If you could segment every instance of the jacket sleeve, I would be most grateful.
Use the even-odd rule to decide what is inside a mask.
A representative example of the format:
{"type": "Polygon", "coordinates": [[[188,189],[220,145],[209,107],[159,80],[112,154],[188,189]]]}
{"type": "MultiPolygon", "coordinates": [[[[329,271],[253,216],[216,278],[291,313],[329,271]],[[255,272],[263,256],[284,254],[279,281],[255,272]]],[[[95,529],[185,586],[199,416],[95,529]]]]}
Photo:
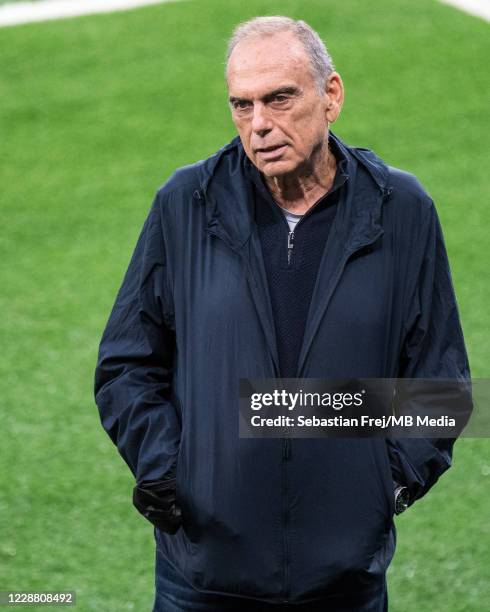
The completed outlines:
{"type": "Polygon", "coordinates": [[[171,381],[175,351],[175,335],[168,323],[168,315],[165,276],[166,261],[162,227],[161,209],[157,195],[146,219],[101,339],[95,374],[95,399],[99,409],[102,424],[138,482],[160,480],[168,477],[174,467],[179,445],[181,425],[178,412],[172,402],[171,381]]]}
{"type": "MultiPolygon", "coordinates": [[[[429,384],[433,395],[427,396],[427,388],[422,384],[414,385],[415,391],[406,395],[402,394],[398,406],[395,393],[394,413],[415,414],[422,407],[426,414],[429,405],[441,410],[459,410],[468,416],[473,406],[469,388],[470,370],[441,227],[434,204],[430,201],[428,213],[424,226],[420,233],[421,245],[411,297],[408,301],[408,311],[405,316],[404,336],[399,364],[398,378],[408,378],[443,379],[455,382],[448,397],[446,385],[429,384]]],[[[425,495],[443,473],[451,466],[454,438],[407,438],[386,439],[395,481],[408,487],[411,503],[425,495]]],[[[417,263],[417,245],[414,243],[414,259],[417,263]]]]}

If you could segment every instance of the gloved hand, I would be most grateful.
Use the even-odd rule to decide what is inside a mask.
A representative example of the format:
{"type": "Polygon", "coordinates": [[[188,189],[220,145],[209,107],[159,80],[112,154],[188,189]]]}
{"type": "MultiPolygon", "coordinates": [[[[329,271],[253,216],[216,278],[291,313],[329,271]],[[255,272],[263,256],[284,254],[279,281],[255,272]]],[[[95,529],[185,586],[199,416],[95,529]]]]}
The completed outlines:
{"type": "Polygon", "coordinates": [[[133,503],[137,510],[155,526],[162,531],[173,534],[178,530],[182,523],[180,507],[176,503],[176,481],[175,477],[170,477],[162,480],[152,481],[143,481],[135,486],[133,490],[133,503]]]}

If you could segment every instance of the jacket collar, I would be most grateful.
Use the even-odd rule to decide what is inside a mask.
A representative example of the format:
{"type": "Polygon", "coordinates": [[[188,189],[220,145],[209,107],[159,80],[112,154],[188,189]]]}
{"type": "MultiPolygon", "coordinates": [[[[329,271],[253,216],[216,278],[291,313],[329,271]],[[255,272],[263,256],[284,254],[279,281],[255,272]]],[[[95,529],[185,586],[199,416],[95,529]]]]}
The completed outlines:
{"type": "MultiPolygon", "coordinates": [[[[247,243],[254,229],[254,218],[252,188],[251,182],[245,169],[245,165],[251,163],[246,155],[239,136],[235,138],[206,160],[198,167],[200,186],[206,208],[207,231],[220,237],[234,250],[239,250],[247,243]]],[[[339,239],[343,242],[346,249],[352,249],[382,232],[380,224],[382,201],[391,191],[388,182],[388,166],[370,150],[350,147],[330,131],[329,139],[333,141],[341,153],[346,158],[345,171],[349,175],[348,189],[351,193],[350,204],[345,210],[339,210],[334,227],[339,239]],[[362,174],[370,180],[362,180],[362,174]]]]}

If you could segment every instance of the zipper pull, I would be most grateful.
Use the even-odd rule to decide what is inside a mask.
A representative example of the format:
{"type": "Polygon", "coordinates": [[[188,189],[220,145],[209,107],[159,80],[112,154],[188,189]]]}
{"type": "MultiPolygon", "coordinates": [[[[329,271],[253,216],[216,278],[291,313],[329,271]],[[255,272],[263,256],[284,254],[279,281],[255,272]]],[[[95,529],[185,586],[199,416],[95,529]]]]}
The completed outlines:
{"type": "Polygon", "coordinates": [[[294,231],[290,231],[288,234],[288,246],[287,244],[288,252],[288,265],[289,267],[291,261],[292,253],[294,246],[294,231]]]}

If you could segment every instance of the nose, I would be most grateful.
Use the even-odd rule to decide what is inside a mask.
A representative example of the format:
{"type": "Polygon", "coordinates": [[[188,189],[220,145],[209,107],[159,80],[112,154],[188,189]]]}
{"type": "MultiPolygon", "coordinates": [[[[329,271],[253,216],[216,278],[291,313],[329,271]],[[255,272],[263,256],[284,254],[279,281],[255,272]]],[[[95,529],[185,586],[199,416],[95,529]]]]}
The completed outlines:
{"type": "Polygon", "coordinates": [[[263,104],[259,103],[259,104],[254,105],[252,122],[251,126],[253,131],[259,135],[263,136],[270,132],[272,128],[271,120],[265,107],[263,104]]]}

